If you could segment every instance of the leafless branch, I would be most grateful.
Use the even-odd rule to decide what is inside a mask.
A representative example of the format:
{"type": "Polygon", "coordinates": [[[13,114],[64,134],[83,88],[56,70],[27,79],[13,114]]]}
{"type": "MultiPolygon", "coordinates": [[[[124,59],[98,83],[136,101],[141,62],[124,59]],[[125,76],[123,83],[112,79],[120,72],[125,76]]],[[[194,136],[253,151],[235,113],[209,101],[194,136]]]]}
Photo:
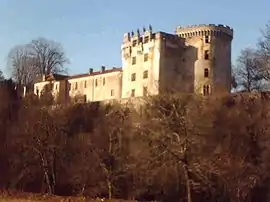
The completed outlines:
{"type": "Polygon", "coordinates": [[[32,64],[33,63],[32,59],[29,54],[30,52],[29,53],[30,50],[28,45],[24,45],[20,46],[16,46],[9,52],[8,56],[8,60],[7,67],[9,72],[11,72],[13,79],[16,81],[20,84],[27,85],[31,85],[35,81],[37,74],[32,64]]]}
{"type": "Polygon", "coordinates": [[[31,51],[30,53],[31,57],[35,59],[34,61],[34,65],[36,69],[40,75],[52,73],[62,73],[67,71],[64,66],[65,64],[69,62],[65,55],[65,54],[60,44],[57,43],[53,41],[48,40],[44,38],[39,38],[34,40],[30,43],[31,51]]]}

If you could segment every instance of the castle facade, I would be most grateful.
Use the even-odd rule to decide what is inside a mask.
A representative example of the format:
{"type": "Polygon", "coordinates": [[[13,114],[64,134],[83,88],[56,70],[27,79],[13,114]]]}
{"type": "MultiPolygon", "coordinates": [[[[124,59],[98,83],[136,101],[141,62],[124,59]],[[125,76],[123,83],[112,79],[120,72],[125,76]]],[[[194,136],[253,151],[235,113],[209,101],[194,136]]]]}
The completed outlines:
{"type": "Polygon", "coordinates": [[[124,34],[123,41],[121,46],[122,68],[116,68],[106,69],[103,65],[99,71],[94,71],[91,68],[88,73],[79,75],[67,76],[53,74],[44,76],[41,82],[35,83],[34,88],[35,94],[40,96],[46,88],[50,90],[54,96],[61,95],[65,99],[72,98],[86,102],[101,101],[116,99],[122,99],[134,97],[140,97],[148,95],[154,95],[171,92],[195,93],[207,95],[215,93],[230,93],[231,87],[231,44],[233,37],[233,29],[228,26],[209,24],[207,25],[199,25],[184,27],[177,27],[175,33],[171,34],[163,32],[153,32],[151,26],[147,29],[143,28],[142,32],[138,31],[124,34]]]}

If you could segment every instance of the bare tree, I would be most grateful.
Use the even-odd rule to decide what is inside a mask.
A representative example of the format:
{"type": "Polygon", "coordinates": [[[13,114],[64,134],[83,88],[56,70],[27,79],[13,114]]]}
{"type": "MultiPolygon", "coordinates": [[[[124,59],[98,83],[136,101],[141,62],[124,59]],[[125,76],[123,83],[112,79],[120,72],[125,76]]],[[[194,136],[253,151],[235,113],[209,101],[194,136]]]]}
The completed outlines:
{"type": "Polygon", "coordinates": [[[248,93],[246,94],[239,94],[235,97],[227,97],[227,101],[216,110],[215,115],[215,120],[213,124],[213,132],[214,136],[208,140],[210,145],[211,141],[217,145],[215,152],[209,153],[209,161],[206,166],[210,173],[214,173],[221,180],[224,187],[224,195],[226,195],[233,201],[246,201],[254,188],[264,180],[268,178],[266,170],[267,159],[264,163],[262,157],[264,153],[269,151],[266,145],[269,144],[269,133],[267,129],[269,126],[268,122],[269,112],[269,106],[262,106],[262,103],[259,94],[252,95],[248,93]]]}
{"type": "Polygon", "coordinates": [[[34,83],[40,77],[45,74],[54,73],[66,72],[64,66],[68,61],[63,50],[62,49],[61,45],[53,41],[48,40],[44,38],[39,38],[34,40],[29,44],[22,45],[14,47],[8,54],[8,61],[7,65],[8,69],[11,73],[14,80],[21,84],[26,85],[30,85],[34,83]]]}
{"type": "Polygon", "coordinates": [[[259,41],[258,46],[259,49],[260,59],[261,70],[263,74],[264,79],[269,81],[270,79],[270,20],[265,26],[264,30],[262,30],[262,37],[259,41]]]}
{"type": "Polygon", "coordinates": [[[145,126],[142,126],[144,135],[151,143],[152,147],[158,149],[159,157],[155,157],[160,160],[160,157],[166,155],[165,162],[162,164],[175,164],[177,169],[178,174],[177,179],[181,185],[185,187],[186,197],[186,201],[190,202],[194,201],[193,195],[195,191],[203,191],[202,188],[212,186],[205,172],[200,166],[200,162],[207,158],[204,152],[207,148],[208,151],[212,150],[207,142],[208,135],[207,130],[211,129],[211,116],[207,117],[206,109],[200,100],[190,95],[176,96],[168,95],[155,98],[149,103],[149,109],[147,106],[145,114],[146,117],[145,126]]]}
{"type": "Polygon", "coordinates": [[[0,81],[3,81],[5,79],[3,73],[1,69],[0,71],[0,81]]]}
{"type": "Polygon", "coordinates": [[[28,45],[20,45],[22,46],[17,46],[12,49],[11,50],[8,55],[8,61],[7,65],[8,71],[10,71],[14,80],[20,84],[25,85],[30,85],[34,82],[37,75],[37,73],[33,65],[32,66],[33,60],[34,59],[30,57],[29,53],[30,50],[28,45]]]}
{"type": "Polygon", "coordinates": [[[61,45],[53,41],[45,39],[46,38],[40,38],[33,40],[30,44],[31,49],[30,56],[35,59],[34,61],[34,65],[39,75],[54,73],[59,73],[66,72],[64,65],[69,62],[68,61],[62,48],[61,45]]]}
{"type": "MultiPolygon", "coordinates": [[[[13,129],[9,140],[12,150],[14,148],[13,159],[16,159],[18,154],[20,155],[21,161],[12,161],[14,172],[18,172],[19,174],[12,182],[13,186],[18,186],[24,180],[26,180],[30,173],[35,174],[36,186],[40,186],[40,190],[44,189],[42,188],[45,181],[45,191],[51,194],[55,193],[55,189],[57,182],[57,173],[62,161],[62,157],[58,158],[62,155],[63,145],[62,143],[66,141],[66,134],[60,126],[62,119],[54,116],[53,120],[51,116],[55,114],[49,113],[47,109],[42,109],[34,107],[23,108],[19,113],[19,118],[21,121],[13,129]],[[21,126],[25,124],[25,127],[21,126]],[[27,157],[31,156],[31,158],[27,157]]],[[[61,118],[62,109],[55,109],[61,118]]]]}
{"type": "Polygon", "coordinates": [[[260,65],[258,58],[258,55],[255,50],[249,49],[251,48],[246,48],[241,51],[240,55],[237,60],[236,68],[235,68],[233,73],[233,77],[235,81],[234,87],[239,90],[242,91],[249,92],[261,90],[263,89],[263,75],[261,74],[260,65]]]}
{"type": "Polygon", "coordinates": [[[100,119],[98,124],[92,136],[92,150],[96,157],[98,161],[104,177],[106,186],[107,198],[112,199],[116,194],[116,192],[122,192],[116,187],[120,187],[120,178],[122,178],[126,175],[127,169],[125,163],[128,157],[129,157],[127,145],[127,137],[123,134],[129,132],[130,124],[128,110],[123,108],[117,105],[114,106],[110,105],[106,105],[103,112],[104,116],[100,119]]]}

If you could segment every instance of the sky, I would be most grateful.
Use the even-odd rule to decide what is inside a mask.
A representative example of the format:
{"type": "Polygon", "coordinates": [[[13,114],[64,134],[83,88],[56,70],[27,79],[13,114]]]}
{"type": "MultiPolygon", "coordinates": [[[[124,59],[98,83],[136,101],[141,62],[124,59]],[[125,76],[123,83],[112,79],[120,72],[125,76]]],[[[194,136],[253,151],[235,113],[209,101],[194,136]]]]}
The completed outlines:
{"type": "Polygon", "coordinates": [[[143,0],[132,1],[122,0],[11,0],[0,0],[0,67],[7,77],[8,73],[6,66],[8,53],[13,47],[27,43],[34,39],[41,37],[60,43],[63,47],[71,63],[67,66],[70,74],[85,73],[91,68],[98,70],[103,65],[107,67],[121,67],[121,59],[120,48],[124,33],[139,29],[142,30],[143,26],[147,27],[150,23],[155,31],[162,31],[173,33],[177,26],[181,26],[197,24],[225,24],[234,28],[234,38],[232,44],[232,61],[233,63],[242,48],[249,47],[254,47],[260,35],[260,31],[270,19],[269,9],[270,7],[270,0],[190,0],[167,0],[165,1],[143,0]]]}

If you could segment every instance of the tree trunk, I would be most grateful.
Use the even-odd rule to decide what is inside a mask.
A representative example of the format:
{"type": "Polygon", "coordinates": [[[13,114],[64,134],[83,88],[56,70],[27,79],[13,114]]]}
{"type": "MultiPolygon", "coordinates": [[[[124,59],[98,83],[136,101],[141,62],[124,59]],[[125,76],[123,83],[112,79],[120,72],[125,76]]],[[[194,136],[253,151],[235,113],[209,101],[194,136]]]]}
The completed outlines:
{"type": "Polygon", "coordinates": [[[48,164],[47,159],[45,159],[41,152],[36,148],[33,148],[38,154],[40,156],[41,166],[43,168],[45,180],[47,185],[49,194],[53,194],[53,190],[51,184],[51,182],[49,174],[48,164]]]}
{"type": "MultiPolygon", "coordinates": [[[[190,173],[188,169],[189,165],[187,153],[188,147],[189,149],[188,144],[187,138],[188,136],[188,132],[187,127],[185,127],[185,136],[184,153],[184,157],[183,161],[184,165],[184,171],[186,183],[187,200],[187,202],[192,202],[191,188],[190,177],[190,173]]],[[[186,122],[185,125],[186,126],[186,122]]]]}
{"type": "Polygon", "coordinates": [[[191,188],[190,177],[187,165],[184,166],[184,170],[186,185],[186,190],[187,198],[187,202],[192,202],[191,188]]]}
{"type": "Polygon", "coordinates": [[[48,189],[49,194],[53,194],[53,190],[51,184],[49,175],[47,165],[46,167],[43,163],[44,176],[45,174],[45,179],[48,189]]]}
{"type": "Polygon", "coordinates": [[[52,162],[53,164],[51,168],[51,174],[52,176],[51,175],[52,181],[51,179],[52,192],[55,193],[56,179],[56,152],[54,147],[53,152],[53,158],[52,162]]]}
{"type": "Polygon", "coordinates": [[[107,184],[108,192],[108,197],[110,201],[112,198],[112,185],[110,180],[108,178],[107,180],[107,184]]]}
{"type": "Polygon", "coordinates": [[[111,159],[112,153],[112,135],[110,132],[109,137],[109,157],[110,155],[109,166],[107,180],[108,196],[110,201],[112,198],[112,185],[111,180],[112,168],[111,163],[112,163],[111,161],[112,157],[111,159]]]}

